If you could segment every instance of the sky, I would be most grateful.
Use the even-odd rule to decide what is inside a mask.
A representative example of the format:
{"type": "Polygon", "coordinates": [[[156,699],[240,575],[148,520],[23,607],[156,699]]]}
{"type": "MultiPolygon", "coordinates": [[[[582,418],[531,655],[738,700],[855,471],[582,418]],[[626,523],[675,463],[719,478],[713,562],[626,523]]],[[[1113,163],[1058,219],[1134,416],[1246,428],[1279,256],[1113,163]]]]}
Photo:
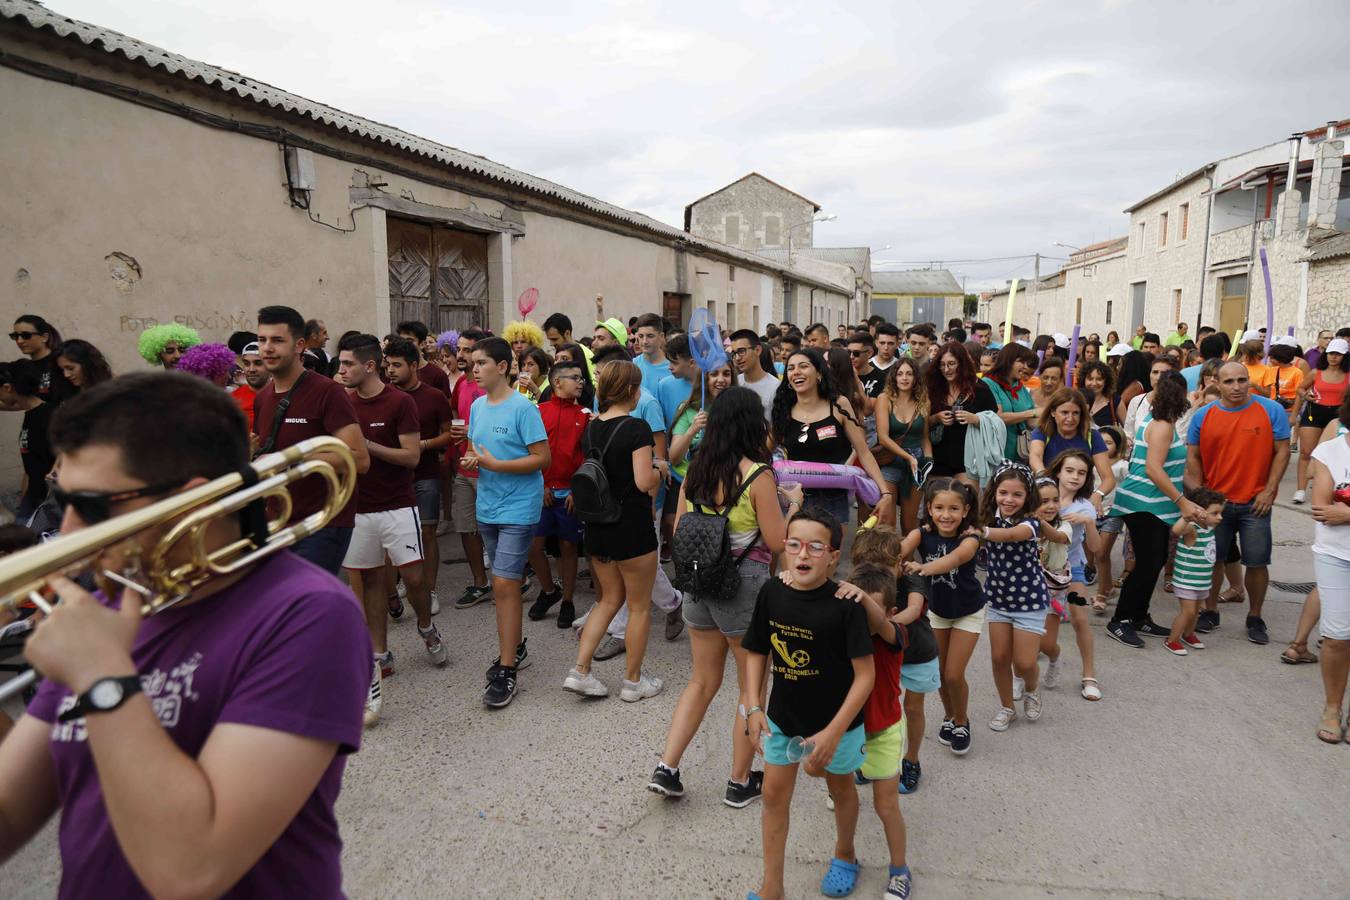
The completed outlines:
{"type": "Polygon", "coordinates": [[[871,246],[877,268],[909,268],[959,259],[946,265],[973,290],[1031,274],[1030,253],[1044,254],[1043,274],[1068,253],[1054,242],[1080,246],[1126,233],[1125,208],[1205,163],[1350,116],[1344,62],[1350,7],[1344,0],[1203,3],[1186,0],[1079,0],[1075,2],[733,2],[618,0],[569,4],[531,0],[469,5],[423,0],[389,2],[206,0],[46,0],[51,8],[499,162],[682,227],[684,205],[754,170],[812,199],[837,219],[816,226],[816,246],[871,246]]]}

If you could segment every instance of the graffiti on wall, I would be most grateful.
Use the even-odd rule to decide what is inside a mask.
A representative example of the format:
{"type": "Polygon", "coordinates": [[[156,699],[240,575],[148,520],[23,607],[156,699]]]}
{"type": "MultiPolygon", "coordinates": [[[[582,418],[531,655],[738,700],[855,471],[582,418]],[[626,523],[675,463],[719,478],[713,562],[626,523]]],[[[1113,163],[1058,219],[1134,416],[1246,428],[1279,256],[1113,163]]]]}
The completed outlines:
{"type": "Polygon", "coordinates": [[[177,314],[166,320],[153,316],[121,315],[120,320],[120,331],[125,332],[139,332],[161,324],[178,323],[200,331],[256,331],[254,314],[241,310],[236,312],[213,311],[177,314]]]}

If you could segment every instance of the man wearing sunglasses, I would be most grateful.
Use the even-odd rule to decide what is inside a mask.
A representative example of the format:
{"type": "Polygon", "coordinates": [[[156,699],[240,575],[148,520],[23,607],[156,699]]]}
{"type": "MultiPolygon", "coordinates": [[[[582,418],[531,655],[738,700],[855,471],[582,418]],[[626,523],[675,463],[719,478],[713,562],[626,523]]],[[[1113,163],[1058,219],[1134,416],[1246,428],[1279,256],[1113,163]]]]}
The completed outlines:
{"type": "Polygon", "coordinates": [[[886,373],[876,368],[871,361],[875,351],[875,340],[868,331],[858,331],[847,338],[847,349],[850,356],[850,361],[863,387],[865,395],[872,400],[879,396],[884,389],[886,373]]]}
{"type": "MultiPolygon", "coordinates": [[[[370,672],[370,646],[360,608],[335,577],[285,551],[229,576],[212,579],[164,614],[144,620],[137,592],[90,594],[63,577],[50,581],[60,603],[29,637],[24,654],[46,680],[0,750],[0,862],[26,845],[60,809],[61,896],[222,895],[261,896],[341,894],[340,843],[334,810],[346,756],[360,745],[364,695],[370,672]]],[[[172,372],[131,374],[86,390],[63,405],[54,418],[50,435],[60,456],[59,491],[67,504],[61,531],[65,535],[247,467],[250,456],[243,416],[230,398],[204,380],[172,372]],[[145,414],[156,409],[175,411],[171,417],[145,414]]],[[[238,516],[223,516],[206,528],[205,546],[212,551],[253,532],[238,516]]],[[[176,522],[168,519],[130,539],[143,551],[151,548],[176,522]]],[[[126,559],[123,547],[109,548],[98,561],[98,570],[119,570],[126,559]]],[[[170,566],[186,561],[187,547],[169,553],[170,566]]]]}

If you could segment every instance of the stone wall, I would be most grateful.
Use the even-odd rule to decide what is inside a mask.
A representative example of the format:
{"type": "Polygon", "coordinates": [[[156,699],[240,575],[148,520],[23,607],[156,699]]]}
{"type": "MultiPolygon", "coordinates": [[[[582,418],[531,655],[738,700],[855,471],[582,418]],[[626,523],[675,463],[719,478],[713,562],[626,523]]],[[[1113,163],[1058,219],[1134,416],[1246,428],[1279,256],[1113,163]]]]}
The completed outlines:
{"type": "Polygon", "coordinates": [[[1307,347],[1319,329],[1338,329],[1350,322],[1350,255],[1314,262],[1308,264],[1308,279],[1306,324],[1297,333],[1307,347]]]}
{"type": "Polygon", "coordinates": [[[767,247],[788,247],[788,229],[801,223],[810,223],[791,230],[792,246],[798,248],[813,246],[814,208],[809,202],[757,175],[751,175],[693,204],[690,210],[690,232],[698,237],[731,244],[747,250],[756,250],[767,247]],[[738,226],[732,236],[727,233],[728,217],[733,217],[738,226]],[[774,238],[774,222],[766,223],[766,219],[776,219],[777,242],[770,243],[774,238]]]}

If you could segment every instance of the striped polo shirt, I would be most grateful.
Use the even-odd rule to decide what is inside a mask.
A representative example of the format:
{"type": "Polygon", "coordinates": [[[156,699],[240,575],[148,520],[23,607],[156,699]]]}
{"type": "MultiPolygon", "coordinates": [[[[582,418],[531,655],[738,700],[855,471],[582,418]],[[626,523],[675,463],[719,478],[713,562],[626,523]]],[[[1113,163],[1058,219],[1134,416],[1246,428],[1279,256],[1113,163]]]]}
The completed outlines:
{"type": "MultiPolygon", "coordinates": [[[[1167,524],[1173,524],[1180,516],[1179,508],[1154,483],[1146,471],[1147,448],[1145,434],[1147,426],[1154,420],[1150,412],[1137,427],[1127,473],[1117,490],[1111,515],[1122,516],[1134,512],[1149,512],[1167,524]]],[[[1187,454],[1186,447],[1180,435],[1174,431],[1173,438],[1168,448],[1163,467],[1165,473],[1177,490],[1181,492],[1187,454]]]]}
{"type": "Polygon", "coordinates": [[[1188,546],[1184,539],[1178,539],[1175,550],[1173,581],[1175,586],[1201,592],[1210,591],[1214,566],[1217,557],[1215,545],[1214,529],[1195,525],[1195,544],[1188,546]]]}

